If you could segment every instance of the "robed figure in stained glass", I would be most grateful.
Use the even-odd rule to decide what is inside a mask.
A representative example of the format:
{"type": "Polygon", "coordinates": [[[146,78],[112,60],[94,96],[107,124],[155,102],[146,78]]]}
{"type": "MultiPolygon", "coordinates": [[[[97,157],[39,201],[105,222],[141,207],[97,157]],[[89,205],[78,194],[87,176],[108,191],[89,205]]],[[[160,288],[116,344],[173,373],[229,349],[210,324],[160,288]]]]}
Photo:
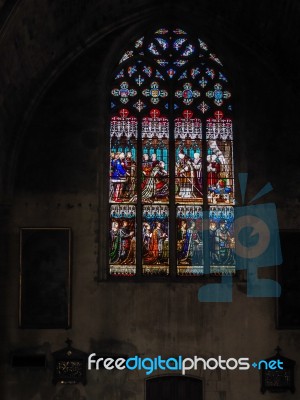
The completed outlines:
{"type": "Polygon", "coordinates": [[[128,223],[125,219],[119,229],[119,224],[117,221],[113,222],[111,232],[111,242],[110,263],[123,263],[128,257],[131,246],[131,242],[134,234],[134,232],[129,230],[128,223]]]}
{"type": "Polygon", "coordinates": [[[217,156],[213,154],[212,155],[208,155],[207,158],[208,165],[207,166],[207,173],[208,187],[216,187],[217,184],[219,180],[220,167],[220,163],[217,159],[217,156]]]}
{"type": "Polygon", "coordinates": [[[113,201],[116,202],[121,202],[123,193],[124,185],[126,181],[126,172],[124,158],[125,160],[125,154],[123,153],[118,152],[114,154],[114,158],[111,162],[111,166],[112,172],[111,177],[111,181],[113,185],[113,201]]]}
{"type": "Polygon", "coordinates": [[[231,236],[225,220],[221,220],[219,224],[219,228],[216,229],[214,241],[215,246],[214,251],[214,257],[220,265],[230,265],[234,263],[234,257],[233,253],[234,243],[234,238],[231,238],[231,236]]]}
{"type": "Polygon", "coordinates": [[[197,266],[202,264],[202,259],[203,243],[198,231],[196,227],[196,223],[192,220],[189,227],[186,232],[181,253],[180,265],[193,265],[197,266]]]}
{"type": "Polygon", "coordinates": [[[164,242],[165,241],[167,237],[166,233],[162,230],[161,222],[157,221],[155,223],[155,227],[153,230],[149,243],[149,249],[148,253],[145,257],[144,260],[146,264],[161,264],[163,260],[163,256],[164,242]]]}
{"type": "Polygon", "coordinates": [[[165,199],[168,195],[167,171],[164,169],[165,165],[163,161],[156,161],[153,165],[151,172],[149,177],[146,177],[143,183],[142,197],[143,201],[151,200],[152,199],[161,200],[165,199]]]}
{"type": "Polygon", "coordinates": [[[136,180],[135,175],[136,177],[136,162],[132,159],[132,154],[129,150],[126,154],[126,155],[124,163],[124,167],[126,171],[126,182],[124,185],[124,196],[129,199],[132,197],[135,192],[136,180]]]}
{"type": "Polygon", "coordinates": [[[176,167],[177,185],[178,196],[184,198],[193,198],[193,186],[194,188],[193,181],[194,177],[193,176],[193,171],[192,160],[181,150],[178,155],[179,159],[176,163],[176,167]]]}
{"type": "Polygon", "coordinates": [[[194,158],[192,162],[193,171],[194,181],[194,189],[196,197],[203,196],[202,174],[202,160],[200,156],[200,153],[194,153],[194,158]]]}

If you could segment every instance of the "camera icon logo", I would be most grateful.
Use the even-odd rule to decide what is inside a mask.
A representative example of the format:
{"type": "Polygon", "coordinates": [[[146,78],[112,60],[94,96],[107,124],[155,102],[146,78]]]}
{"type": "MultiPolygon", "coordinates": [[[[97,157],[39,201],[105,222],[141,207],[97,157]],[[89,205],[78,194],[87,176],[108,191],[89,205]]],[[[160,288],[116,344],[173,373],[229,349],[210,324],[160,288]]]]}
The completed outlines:
{"type": "MultiPolygon", "coordinates": [[[[275,280],[258,278],[258,268],[263,268],[282,264],[282,257],[277,217],[276,206],[272,203],[249,205],[234,208],[234,217],[235,247],[234,252],[236,270],[247,270],[247,297],[279,297],[281,293],[281,287],[275,280]]],[[[232,276],[222,276],[222,281],[218,284],[209,284],[200,288],[198,292],[198,298],[200,302],[228,302],[232,301],[232,276]]],[[[247,174],[240,174],[240,184],[242,192],[243,201],[246,187],[247,174]]],[[[256,200],[268,192],[273,189],[268,183],[252,200],[256,200]]]]}

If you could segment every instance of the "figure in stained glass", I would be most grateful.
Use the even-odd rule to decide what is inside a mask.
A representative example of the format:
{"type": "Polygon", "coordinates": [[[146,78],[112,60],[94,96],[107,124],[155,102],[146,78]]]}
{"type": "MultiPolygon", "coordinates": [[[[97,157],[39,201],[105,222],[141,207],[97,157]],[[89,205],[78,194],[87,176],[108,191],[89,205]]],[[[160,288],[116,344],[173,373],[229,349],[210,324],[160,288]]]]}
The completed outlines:
{"type": "Polygon", "coordinates": [[[212,154],[207,156],[207,161],[208,165],[207,166],[207,174],[208,186],[209,188],[213,187],[217,187],[216,186],[219,180],[220,166],[220,162],[215,154],[212,154]]]}
{"type": "Polygon", "coordinates": [[[194,182],[193,187],[196,197],[203,196],[202,174],[202,160],[199,153],[195,152],[197,153],[194,153],[194,158],[192,162],[192,166],[194,171],[194,182]]]}
{"type": "Polygon", "coordinates": [[[202,265],[202,259],[203,243],[198,231],[196,227],[196,223],[192,220],[188,229],[187,228],[186,236],[184,241],[181,255],[182,257],[179,263],[182,265],[186,264],[191,265],[202,265]]]}
{"type": "Polygon", "coordinates": [[[135,192],[136,184],[136,162],[133,160],[131,151],[128,151],[126,154],[124,165],[126,172],[126,181],[124,185],[124,197],[128,199],[130,199],[135,192]]]}
{"type": "Polygon", "coordinates": [[[169,226],[168,222],[169,212],[168,206],[151,204],[143,206],[143,274],[151,274],[166,275],[168,272],[169,250],[169,241],[168,234],[169,226]]]}
{"type": "Polygon", "coordinates": [[[147,264],[160,264],[163,260],[164,247],[164,243],[167,237],[167,234],[163,231],[161,222],[159,221],[155,221],[155,226],[152,232],[149,243],[149,248],[148,253],[144,258],[144,262],[147,264]]]}
{"type": "Polygon", "coordinates": [[[113,185],[113,201],[118,202],[122,201],[123,190],[126,179],[125,159],[125,155],[122,151],[121,153],[118,152],[114,154],[114,157],[111,163],[112,169],[111,181],[113,185]]]}
{"type": "Polygon", "coordinates": [[[111,275],[135,275],[137,271],[145,275],[169,275],[169,211],[170,215],[170,226],[177,232],[176,243],[170,243],[170,250],[177,261],[177,274],[194,276],[204,274],[204,252],[209,250],[210,273],[233,273],[235,269],[232,249],[234,245],[233,232],[233,218],[234,190],[232,122],[228,104],[231,93],[220,61],[202,40],[194,40],[185,32],[179,29],[162,28],[150,35],[146,35],[135,41],[122,58],[114,76],[110,99],[112,106],[110,126],[110,193],[109,200],[111,204],[109,266],[111,275]],[[203,212],[209,209],[209,243],[204,240],[206,248],[203,248],[203,212]],[[136,238],[142,249],[142,263],[136,260],[136,238]]]}
{"type": "Polygon", "coordinates": [[[142,168],[142,189],[144,189],[150,176],[152,169],[152,161],[149,160],[149,156],[148,153],[144,153],[143,155],[142,168]]]}
{"type": "Polygon", "coordinates": [[[193,169],[192,160],[185,154],[183,150],[181,150],[178,156],[178,160],[176,163],[176,178],[177,188],[176,190],[179,197],[186,198],[193,198],[193,192],[194,184],[193,180],[194,178],[193,173],[193,169]]]}
{"type": "MultiPolygon", "coordinates": [[[[131,244],[134,235],[134,231],[129,231],[128,221],[124,220],[123,219],[121,228],[119,226],[119,222],[115,220],[112,224],[111,235],[111,246],[110,259],[110,263],[114,263],[125,264],[129,261],[128,258],[130,251],[134,253],[131,244]]],[[[133,254],[131,256],[132,258],[130,263],[134,262],[133,254]]]]}
{"type": "Polygon", "coordinates": [[[234,248],[235,244],[233,228],[234,212],[232,207],[227,207],[211,206],[209,214],[210,223],[209,226],[209,240],[210,260],[211,272],[216,273],[230,273],[234,272],[235,259],[234,258],[234,248]]]}
{"type": "Polygon", "coordinates": [[[142,197],[143,202],[146,202],[156,200],[164,200],[167,198],[169,190],[168,188],[167,171],[164,169],[165,165],[163,161],[158,161],[155,156],[155,161],[151,161],[151,169],[150,176],[144,180],[143,184],[142,197]]]}
{"type": "Polygon", "coordinates": [[[177,261],[178,273],[181,275],[188,275],[203,274],[203,248],[202,225],[203,212],[201,206],[187,205],[181,205],[177,207],[177,261]]]}
{"type": "Polygon", "coordinates": [[[158,163],[159,165],[159,160],[158,162],[156,153],[152,153],[151,155],[152,167],[153,169],[158,163]]]}
{"type": "Polygon", "coordinates": [[[143,224],[143,254],[145,255],[149,253],[149,248],[150,240],[152,235],[151,231],[151,227],[149,223],[145,222],[143,224]]]}
{"type": "Polygon", "coordinates": [[[219,225],[215,232],[215,236],[214,240],[215,244],[214,251],[213,250],[214,261],[217,261],[219,264],[224,265],[232,264],[234,261],[232,247],[232,240],[226,220],[220,220],[219,225]]]}

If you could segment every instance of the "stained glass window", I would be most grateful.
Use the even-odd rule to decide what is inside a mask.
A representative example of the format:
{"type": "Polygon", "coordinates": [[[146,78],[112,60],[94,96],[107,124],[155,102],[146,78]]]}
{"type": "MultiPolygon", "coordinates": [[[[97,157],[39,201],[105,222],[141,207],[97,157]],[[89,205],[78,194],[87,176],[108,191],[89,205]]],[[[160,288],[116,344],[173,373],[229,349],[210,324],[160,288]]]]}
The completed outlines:
{"type": "Polygon", "coordinates": [[[194,38],[181,28],[162,27],[136,39],[123,55],[112,77],[111,92],[109,190],[110,215],[109,228],[109,275],[114,276],[201,276],[205,274],[219,275],[235,273],[234,250],[234,207],[235,203],[231,93],[228,78],[221,61],[205,42],[198,38],[194,38]]]}

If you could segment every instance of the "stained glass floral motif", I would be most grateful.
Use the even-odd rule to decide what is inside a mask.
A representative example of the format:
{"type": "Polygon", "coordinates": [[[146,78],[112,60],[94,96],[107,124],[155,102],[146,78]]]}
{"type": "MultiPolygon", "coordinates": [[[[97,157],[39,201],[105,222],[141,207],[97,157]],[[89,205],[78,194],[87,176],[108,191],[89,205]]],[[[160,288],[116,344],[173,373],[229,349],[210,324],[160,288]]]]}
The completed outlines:
{"type": "Polygon", "coordinates": [[[177,51],[182,47],[183,43],[185,43],[187,39],[185,38],[179,38],[175,40],[173,44],[174,49],[178,50],[177,51]]]}
{"type": "Polygon", "coordinates": [[[167,61],[164,59],[157,59],[155,60],[159,65],[164,67],[168,65],[168,61],[167,61]]]}
{"type": "Polygon", "coordinates": [[[170,68],[171,69],[167,70],[167,72],[170,78],[173,78],[176,72],[174,69],[170,68]]]}
{"type": "Polygon", "coordinates": [[[134,205],[121,205],[112,205],[110,211],[110,244],[109,254],[110,274],[117,276],[130,276],[135,275],[136,271],[136,210],[134,205]]]}
{"type": "Polygon", "coordinates": [[[147,107],[140,99],[132,106],[134,107],[140,112],[145,108],[147,107]]]}
{"type": "Polygon", "coordinates": [[[221,106],[223,103],[223,99],[229,99],[227,98],[231,97],[231,93],[227,91],[223,91],[222,89],[222,85],[218,83],[214,85],[214,91],[210,91],[206,92],[206,96],[209,98],[213,98],[214,99],[214,103],[218,106],[221,106]]]}
{"type": "Polygon", "coordinates": [[[207,112],[208,111],[210,107],[203,101],[196,107],[203,113],[203,114],[207,112]]]}
{"type": "Polygon", "coordinates": [[[136,82],[138,86],[140,86],[144,83],[145,79],[140,75],[139,74],[137,78],[135,78],[135,82],[136,82]]]}
{"type": "Polygon", "coordinates": [[[137,95],[137,91],[134,89],[129,89],[129,84],[125,81],[120,84],[120,89],[113,89],[112,92],[113,96],[119,97],[121,102],[124,104],[128,103],[129,99],[129,97],[132,97],[137,95]]]}
{"type": "Polygon", "coordinates": [[[165,80],[165,79],[161,73],[157,70],[156,71],[155,77],[161,79],[161,80],[165,80]]]}
{"type": "Polygon", "coordinates": [[[150,43],[148,47],[149,51],[153,54],[156,55],[160,55],[159,51],[157,49],[156,45],[154,43],[150,43]]]}
{"type": "Polygon", "coordinates": [[[227,78],[220,72],[219,73],[219,79],[224,81],[227,82],[228,82],[227,78]]]}
{"type": "Polygon", "coordinates": [[[151,77],[152,73],[152,68],[149,66],[144,66],[143,68],[143,72],[149,77],[151,77]]]}
{"type": "Polygon", "coordinates": [[[174,60],[174,65],[178,67],[180,67],[184,65],[189,61],[186,60],[179,59],[175,61],[174,60]]]}
{"type": "Polygon", "coordinates": [[[142,230],[143,244],[143,275],[168,275],[169,271],[169,210],[168,206],[162,205],[143,205],[143,226],[142,230]]]}
{"type": "Polygon", "coordinates": [[[116,75],[115,80],[122,78],[124,78],[125,74],[124,76],[124,69],[123,69],[116,75]]]}
{"type": "Polygon", "coordinates": [[[203,76],[200,81],[199,79],[199,83],[202,88],[204,88],[207,84],[208,82],[203,76]]]}
{"type": "Polygon", "coordinates": [[[186,105],[191,105],[194,99],[200,96],[200,92],[197,90],[192,90],[192,85],[188,82],[183,85],[183,90],[178,90],[175,92],[175,96],[178,98],[183,98],[183,103],[186,105]]]}
{"type": "Polygon", "coordinates": [[[231,275],[235,273],[235,267],[234,250],[235,246],[234,233],[234,211],[233,207],[227,206],[211,206],[209,209],[209,244],[210,270],[211,274],[220,275],[231,275]]]}
{"type": "Polygon", "coordinates": [[[200,70],[197,66],[197,68],[193,68],[191,69],[191,73],[190,73],[192,78],[195,79],[196,76],[200,74],[200,70]]]}
{"type": "Polygon", "coordinates": [[[210,59],[211,59],[217,63],[221,65],[222,65],[222,64],[219,58],[215,57],[217,56],[211,53],[210,54],[210,59]]]}
{"type": "Polygon", "coordinates": [[[136,41],[135,44],[135,48],[139,48],[143,46],[144,38],[145,37],[142,37],[136,41]]]}
{"type": "Polygon", "coordinates": [[[189,44],[185,49],[183,53],[182,52],[182,56],[187,57],[189,56],[194,52],[195,48],[193,45],[189,44]]]}
{"type": "Polygon", "coordinates": [[[158,104],[160,99],[160,98],[164,98],[167,97],[168,94],[166,90],[163,90],[159,89],[159,85],[158,82],[152,82],[150,86],[150,89],[144,89],[142,92],[143,95],[147,97],[151,97],[150,101],[154,104],[158,104]]]}
{"type": "Polygon", "coordinates": [[[129,66],[127,72],[128,70],[128,74],[130,78],[137,70],[136,66],[129,66]]]}
{"type": "Polygon", "coordinates": [[[158,30],[154,33],[159,34],[167,34],[168,32],[168,30],[164,28],[158,30]]]}
{"type": "Polygon", "coordinates": [[[183,35],[188,34],[186,32],[181,29],[178,28],[172,31],[177,35],[183,35]]]}
{"type": "Polygon", "coordinates": [[[215,71],[213,69],[207,68],[206,67],[206,71],[205,71],[208,76],[212,79],[214,79],[215,75],[215,71]]]}
{"type": "Polygon", "coordinates": [[[178,80],[187,79],[187,70],[185,70],[180,76],[178,79],[178,80]]]}
{"type": "Polygon", "coordinates": [[[208,51],[208,47],[207,46],[204,42],[199,39],[198,39],[201,50],[202,49],[206,51],[208,51]]]}
{"type": "Polygon", "coordinates": [[[176,219],[177,223],[176,230],[176,236],[177,244],[176,242],[177,260],[177,275],[188,276],[202,275],[204,271],[203,256],[203,212],[201,206],[187,205],[179,205],[176,210],[176,219]]]}
{"type": "Polygon", "coordinates": [[[168,44],[167,40],[166,40],[162,38],[155,38],[156,40],[160,45],[163,49],[164,50],[166,50],[168,48],[168,44]]]}
{"type": "Polygon", "coordinates": [[[121,59],[119,63],[120,64],[133,56],[133,51],[129,51],[125,52],[125,53],[121,59]]]}

